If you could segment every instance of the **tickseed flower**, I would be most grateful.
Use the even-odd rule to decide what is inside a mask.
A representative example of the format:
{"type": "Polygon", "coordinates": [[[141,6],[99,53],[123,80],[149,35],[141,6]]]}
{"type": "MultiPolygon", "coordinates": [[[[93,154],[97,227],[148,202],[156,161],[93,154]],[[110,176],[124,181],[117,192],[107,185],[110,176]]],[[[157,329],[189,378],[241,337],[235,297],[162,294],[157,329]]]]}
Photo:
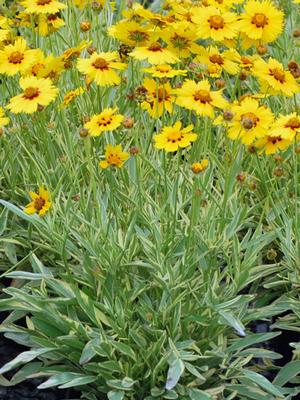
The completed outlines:
{"type": "Polygon", "coordinates": [[[159,78],[172,78],[176,76],[185,76],[187,73],[187,71],[178,69],[178,70],[173,69],[170,65],[166,64],[159,64],[161,65],[157,65],[150,68],[144,68],[143,71],[148,73],[152,75],[152,77],[159,78]]]}
{"type": "Polygon", "coordinates": [[[260,83],[261,88],[261,92],[266,93],[273,95],[278,95],[291,96],[296,93],[300,91],[300,87],[295,79],[290,72],[285,70],[282,64],[273,58],[269,58],[267,63],[262,59],[257,60],[254,64],[254,74],[258,79],[260,83]]]}
{"type": "Polygon", "coordinates": [[[25,8],[25,12],[28,14],[53,14],[58,12],[68,7],[64,4],[56,0],[23,0],[22,2],[21,0],[21,5],[25,8]]]}
{"type": "Polygon", "coordinates": [[[130,46],[142,46],[146,45],[150,38],[150,26],[141,25],[134,21],[123,20],[112,26],[108,30],[108,34],[113,37],[117,39],[123,43],[130,46]]]}
{"type": "Polygon", "coordinates": [[[219,77],[223,70],[232,75],[238,74],[239,69],[240,57],[236,50],[232,49],[226,50],[221,53],[217,47],[210,47],[206,50],[203,46],[195,59],[194,62],[205,64],[207,67],[207,72],[213,77],[219,77]]]}
{"type": "Polygon", "coordinates": [[[112,131],[118,128],[121,124],[124,118],[124,116],[120,114],[115,114],[117,108],[108,108],[103,110],[100,114],[94,115],[88,122],[84,124],[84,128],[88,130],[90,136],[99,136],[103,132],[112,131]]]}
{"type": "Polygon", "coordinates": [[[300,117],[295,113],[291,113],[293,114],[285,115],[280,115],[279,117],[272,126],[272,127],[271,131],[274,136],[280,136],[285,139],[291,140],[291,141],[295,139],[296,137],[298,140],[300,133],[300,117]]]}
{"type": "Polygon", "coordinates": [[[31,64],[29,68],[22,73],[23,76],[28,76],[32,75],[38,78],[49,78],[54,81],[58,80],[60,75],[64,69],[64,63],[61,57],[62,56],[56,57],[51,54],[45,56],[41,50],[37,49],[36,57],[35,61],[31,64]]]}
{"type": "Polygon", "coordinates": [[[106,147],[105,152],[105,160],[99,162],[99,166],[104,169],[110,166],[121,168],[130,156],[128,152],[123,152],[122,150],[122,146],[120,145],[114,146],[110,144],[109,143],[106,147]]]}
{"type": "Polygon", "coordinates": [[[206,159],[204,159],[200,162],[196,162],[192,164],[191,169],[194,174],[198,174],[205,171],[209,163],[210,162],[206,159]]]}
{"type": "Polygon", "coordinates": [[[210,91],[210,84],[208,80],[204,80],[197,83],[191,80],[186,80],[183,84],[181,88],[176,90],[175,92],[177,95],[176,103],[180,106],[188,109],[193,110],[199,115],[206,116],[213,118],[214,116],[214,107],[225,109],[227,106],[227,102],[222,96],[222,90],[214,91],[210,91]]]}
{"type": "Polygon", "coordinates": [[[202,39],[206,39],[210,38],[218,42],[223,41],[226,39],[232,39],[236,37],[238,32],[237,19],[237,15],[231,12],[224,11],[219,8],[211,6],[206,7],[200,7],[198,13],[193,16],[193,22],[195,22],[197,26],[197,30],[198,36],[202,39]]]}
{"type": "Polygon", "coordinates": [[[30,203],[25,206],[24,211],[26,214],[30,214],[38,213],[39,216],[43,216],[51,207],[52,204],[50,200],[50,193],[42,187],[40,187],[38,193],[37,193],[30,191],[29,194],[32,200],[30,203]]]}
{"type": "Polygon", "coordinates": [[[240,139],[242,143],[248,145],[253,143],[256,139],[264,137],[268,132],[274,118],[270,109],[264,106],[260,106],[258,100],[250,97],[247,97],[242,100],[240,104],[234,105],[232,106],[231,110],[233,114],[233,119],[229,122],[228,135],[230,139],[236,140],[240,139]]]}
{"type": "Polygon", "coordinates": [[[82,40],[76,47],[67,48],[69,49],[65,50],[61,57],[64,62],[71,60],[78,57],[84,49],[88,48],[92,43],[92,41],[87,42],[86,40],[82,40]]]}
{"type": "Polygon", "coordinates": [[[10,121],[8,117],[5,117],[4,111],[2,107],[0,107],[0,129],[5,126],[9,124],[9,120],[10,121]]]}
{"type": "Polygon", "coordinates": [[[170,64],[178,62],[179,60],[175,54],[165,47],[161,46],[163,45],[157,41],[155,41],[146,46],[136,47],[129,55],[139,60],[147,60],[151,64],[157,65],[158,64],[170,64]]]}
{"type": "Polygon", "coordinates": [[[171,113],[173,109],[172,102],[174,101],[172,97],[173,90],[168,82],[161,85],[157,84],[155,80],[149,78],[145,78],[143,84],[143,88],[146,89],[146,99],[141,104],[141,108],[145,110],[150,114],[152,118],[158,118],[162,115],[164,111],[171,113]]]}
{"type": "Polygon", "coordinates": [[[58,13],[54,13],[56,14],[38,14],[36,24],[37,22],[37,28],[36,26],[35,30],[39,35],[43,36],[47,36],[51,33],[55,32],[65,25],[65,24],[64,20],[60,18],[58,13]]]}
{"type": "Polygon", "coordinates": [[[159,149],[163,149],[167,152],[174,152],[181,148],[185,148],[191,145],[191,143],[195,141],[198,137],[196,133],[191,132],[193,129],[193,125],[189,125],[185,128],[181,129],[182,123],[179,121],[172,126],[166,126],[162,129],[161,133],[154,135],[155,148],[159,149]]]}
{"type": "Polygon", "coordinates": [[[10,21],[5,17],[1,15],[0,16],[0,43],[8,38],[9,34],[10,34],[10,21]]]}
{"type": "Polygon", "coordinates": [[[118,56],[117,52],[112,52],[100,53],[94,52],[89,59],[79,58],[77,63],[77,67],[80,72],[86,75],[89,79],[93,80],[100,86],[108,86],[117,85],[121,82],[121,78],[114,70],[124,70],[127,66],[125,63],[117,62],[118,56]]]}
{"type": "Polygon", "coordinates": [[[241,14],[239,23],[239,27],[240,31],[246,35],[251,39],[255,40],[259,39],[261,42],[266,43],[274,41],[279,35],[282,31],[283,27],[283,22],[284,14],[275,7],[272,2],[268,0],[264,1],[251,0],[246,3],[244,9],[244,13],[241,14]]]}
{"type": "Polygon", "coordinates": [[[285,150],[288,147],[294,142],[285,138],[281,135],[273,131],[272,131],[262,138],[257,140],[255,143],[255,146],[262,149],[261,152],[264,151],[266,155],[274,154],[275,153],[279,151],[285,150]]]}
{"type": "Polygon", "coordinates": [[[58,89],[53,85],[51,79],[37,78],[33,76],[21,78],[19,82],[20,86],[23,90],[23,93],[16,96],[10,99],[10,103],[6,106],[11,112],[15,113],[19,113],[23,112],[29,114],[33,113],[37,110],[39,105],[42,106],[46,106],[50,104],[56,97],[58,93],[58,89]]]}
{"type": "Polygon", "coordinates": [[[75,98],[83,93],[84,93],[84,89],[81,87],[67,92],[64,96],[63,102],[61,103],[60,108],[64,108],[68,106],[75,98]]]}
{"type": "Polygon", "coordinates": [[[15,42],[4,47],[0,52],[0,73],[5,74],[11,76],[24,71],[33,63],[36,57],[37,50],[33,50],[27,49],[27,45],[25,40],[19,36],[15,42]]]}

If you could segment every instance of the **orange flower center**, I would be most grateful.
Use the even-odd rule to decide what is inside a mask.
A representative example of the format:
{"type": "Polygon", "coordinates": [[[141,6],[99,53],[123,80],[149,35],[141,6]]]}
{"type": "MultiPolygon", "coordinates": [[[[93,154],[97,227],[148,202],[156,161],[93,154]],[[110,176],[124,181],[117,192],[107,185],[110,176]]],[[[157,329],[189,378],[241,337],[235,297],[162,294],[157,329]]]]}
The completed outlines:
{"type": "Polygon", "coordinates": [[[268,136],[267,139],[268,143],[270,143],[274,145],[283,140],[282,139],[280,136],[272,136],[274,137],[268,136]]]}
{"type": "Polygon", "coordinates": [[[38,64],[34,64],[31,68],[31,71],[32,75],[37,76],[41,69],[45,68],[44,64],[40,63],[36,63],[38,64]]]}
{"type": "Polygon", "coordinates": [[[19,64],[23,61],[24,57],[24,54],[23,54],[18,51],[12,53],[11,54],[8,58],[8,61],[13,64],[19,64]]]}
{"type": "Polygon", "coordinates": [[[264,14],[260,13],[256,13],[253,17],[251,21],[251,23],[255,25],[258,28],[262,28],[268,24],[268,19],[264,14]]]}
{"type": "Polygon", "coordinates": [[[43,197],[39,197],[35,199],[34,204],[34,208],[38,211],[39,211],[44,207],[45,203],[45,199],[41,198],[43,197]]]}
{"type": "Polygon", "coordinates": [[[187,47],[189,45],[190,41],[186,38],[182,36],[179,36],[176,32],[173,37],[172,36],[171,41],[174,47],[179,49],[183,49],[187,47]]]}
{"type": "Polygon", "coordinates": [[[210,61],[215,64],[222,65],[223,65],[224,61],[221,55],[217,54],[213,54],[213,55],[209,57],[210,61]]]}
{"type": "Polygon", "coordinates": [[[37,5],[42,6],[50,4],[52,1],[53,0],[37,0],[37,5]]]}
{"type": "Polygon", "coordinates": [[[105,127],[109,125],[109,123],[110,125],[112,121],[112,117],[101,117],[98,121],[98,123],[99,127],[103,126],[105,127]]]}
{"type": "Polygon", "coordinates": [[[205,90],[199,90],[194,93],[193,97],[195,101],[199,101],[204,104],[206,103],[210,103],[212,100],[212,99],[210,95],[209,91],[205,90]]]}
{"type": "Polygon", "coordinates": [[[294,117],[294,118],[289,119],[285,125],[284,126],[285,128],[289,128],[295,130],[300,128],[300,120],[298,118],[294,117]]]}
{"type": "Polygon", "coordinates": [[[244,129],[249,130],[256,126],[259,120],[259,119],[254,113],[250,112],[246,113],[241,116],[241,122],[244,129]]]}
{"type": "Polygon", "coordinates": [[[104,59],[100,57],[96,59],[92,64],[93,67],[97,69],[104,70],[108,70],[109,68],[109,63],[104,59]]]}
{"type": "Polygon", "coordinates": [[[181,132],[175,131],[174,132],[170,132],[168,135],[167,140],[169,142],[175,143],[182,140],[184,137],[184,136],[181,132]]]}
{"type": "Polygon", "coordinates": [[[157,52],[161,52],[163,49],[161,45],[159,43],[155,42],[156,43],[152,43],[148,48],[149,51],[157,52]]]}
{"type": "Polygon", "coordinates": [[[107,158],[107,162],[112,165],[119,165],[121,163],[121,159],[119,155],[116,153],[110,153],[107,158]]]}
{"type": "Polygon", "coordinates": [[[211,16],[208,21],[211,29],[215,29],[216,30],[224,28],[225,22],[224,24],[224,20],[221,16],[217,15],[213,15],[215,16],[211,16]]]}
{"type": "Polygon", "coordinates": [[[135,42],[141,42],[147,40],[148,40],[149,36],[146,32],[136,30],[134,31],[129,32],[129,39],[130,39],[135,42]]]}
{"type": "Polygon", "coordinates": [[[281,83],[284,83],[285,81],[285,73],[282,69],[278,68],[272,68],[274,69],[269,69],[269,71],[270,75],[274,77],[275,79],[281,83]]]}
{"type": "Polygon", "coordinates": [[[26,88],[23,94],[23,98],[30,100],[31,100],[39,96],[39,90],[37,88],[31,87],[27,87],[29,88],[26,88]]]}
{"type": "Polygon", "coordinates": [[[167,73],[173,70],[172,69],[170,66],[166,65],[160,65],[162,66],[157,66],[156,69],[158,72],[165,73],[167,73]]]}

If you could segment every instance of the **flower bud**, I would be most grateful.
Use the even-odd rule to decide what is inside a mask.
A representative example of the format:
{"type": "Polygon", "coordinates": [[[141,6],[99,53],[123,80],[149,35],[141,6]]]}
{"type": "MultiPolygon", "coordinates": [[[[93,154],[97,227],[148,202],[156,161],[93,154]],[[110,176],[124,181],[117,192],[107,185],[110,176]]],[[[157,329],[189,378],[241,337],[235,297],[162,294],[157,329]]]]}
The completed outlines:
{"type": "Polygon", "coordinates": [[[268,50],[266,46],[262,45],[260,45],[257,47],[257,51],[259,55],[263,55],[267,53],[268,50]]]}
{"type": "Polygon", "coordinates": [[[293,37],[295,38],[299,38],[300,36],[300,29],[295,29],[293,32],[293,37]]]}
{"type": "Polygon", "coordinates": [[[222,79],[217,79],[215,82],[215,84],[218,89],[221,89],[225,87],[225,81],[222,79]]]}
{"type": "Polygon", "coordinates": [[[137,146],[133,146],[129,149],[129,153],[132,155],[137,155],[139,152],[139,148],[137,146]]]}
{"type": "Polygon", "coordinates": [[[129,129],[133,127],[134,125],[134,119],[131,117],[127,117],[123,120],[123,124],[124,128],[129,129]]]}
{"type": "Polygon", "coordinates": [[[283,175],[284,171],[282,167],[280,166],[276,166],[273,172],[273,174],[277,177],[281,177],[283,175]]]}
{"type": "Polygon", "coordinates": [[[84,128],[82,128],[79,130],[79,134],[81,138],[82,137],[83,138],[88,136],[88,130],[84,128]]]}
{"type": "Polygon", "coordinates": [[[87,50],[88,54],[92,55],[96,50],[96,48],[92,46],[88,47],[87,50]]]}
{"type": "Polygon", "coordinates": [[[271,248],[272,249],[268,249],[267,254],[267,259],[271,261],[275,260],[277,256],[277,253],[275,249],[271,248]]]}
{"type": "Polygon", "coordinates": [[[84,21],[80,23],[80,29],[82,32],[86,32],[90,30],[91,26],[91,25],[89,21],[84,21]]]}

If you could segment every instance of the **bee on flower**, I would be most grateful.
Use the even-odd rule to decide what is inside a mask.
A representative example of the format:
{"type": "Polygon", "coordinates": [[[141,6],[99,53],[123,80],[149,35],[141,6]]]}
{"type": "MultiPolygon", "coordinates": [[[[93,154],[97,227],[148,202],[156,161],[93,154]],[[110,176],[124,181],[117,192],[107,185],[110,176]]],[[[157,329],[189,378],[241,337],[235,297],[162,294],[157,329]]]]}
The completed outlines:
{"type": "Polygon", "coordinates": [[[198,136],[197,134],[192,132],[194,127],[192,124],[182,129],[182,125],[180,121],[178,121],[172,126],[167,126],[163,127],[161,133],[154,135],[154,143],[155,141],[154,147],[157,149],[162,149],[168,152],[174,152],[181,148],[185,148],[191,145],[191,143],[197,140],[198,136]]]}
{"type": "Polygon", "coordinates": [[[112,167],[122,168],[124,164],[128,159],[131,155],[127,152],[124,152],[121,145],[114,146],[110,144],[109,143],[106,147],[105,152],[105,160],[99,162],[99,166],[103,169],[105,169],[111,166],[112,167]]]}
{"type": "Polygon", "coordinates": [[[38,193],[37,193],[30,191],[29,194],[32,200],[30,203],[25,206],[24,211],[25,213],[30,215],[36,213],[40,216],[42,216],[51,208],[52,204],[50,198],[50,194],[45,188],[41,187],[40,186],[38,193]]]}

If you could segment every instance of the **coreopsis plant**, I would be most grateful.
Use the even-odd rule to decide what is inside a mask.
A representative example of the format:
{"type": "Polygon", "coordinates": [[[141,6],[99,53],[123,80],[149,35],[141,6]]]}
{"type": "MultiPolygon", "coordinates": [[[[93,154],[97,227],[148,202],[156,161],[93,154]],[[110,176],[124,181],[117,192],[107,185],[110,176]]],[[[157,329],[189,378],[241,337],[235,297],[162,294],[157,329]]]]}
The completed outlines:
{"type": "Polygon", "coordinates": [[[107,0],[14,0],[0,12],[0,304],[1,334],[27,348],[14,359],[0,367],[0,385],[9,387],[26,379],[39,378],[39,388],[77,388],[80,398],[88,400],[158,400],[165,399],[200,400],[247,400],[298,399],[300,391],[299,339],[285,340],[286,332],[299,331],[300,243],[299,182],[300,126],[299,99],[300,88],[299,2],[287,0],[283,3],[261,0],[168,0],[164,2],[111,2],[107,0]],[[289,345],[292,352],[289,360],[283,357],[289,345]],[[283,336],[284,351],[275,343],[283,336]]]}

